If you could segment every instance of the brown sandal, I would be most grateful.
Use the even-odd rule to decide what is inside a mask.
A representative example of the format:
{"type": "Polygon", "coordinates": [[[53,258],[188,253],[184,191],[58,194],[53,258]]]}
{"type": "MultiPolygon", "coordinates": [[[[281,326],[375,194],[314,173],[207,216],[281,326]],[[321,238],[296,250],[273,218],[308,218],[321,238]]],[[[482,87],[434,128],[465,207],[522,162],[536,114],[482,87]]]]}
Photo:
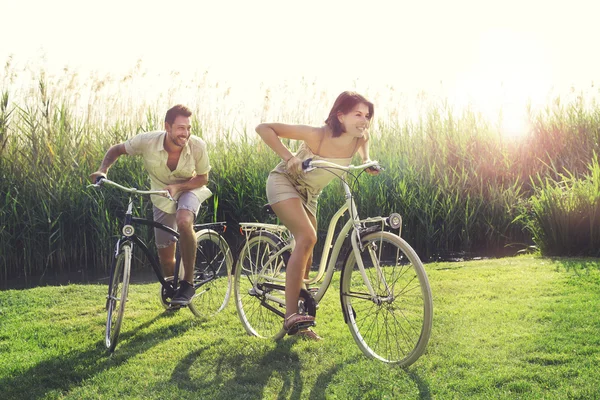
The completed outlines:
{"type": "Polygon", "coordinates": [[[313,316],[307,315],[303,315],[294,313],[284,319],[284,330],[289,334],[287,335],[292,335],[296,334],[299,330],[307,328],[315,325],[315,320],[313,316]]]}

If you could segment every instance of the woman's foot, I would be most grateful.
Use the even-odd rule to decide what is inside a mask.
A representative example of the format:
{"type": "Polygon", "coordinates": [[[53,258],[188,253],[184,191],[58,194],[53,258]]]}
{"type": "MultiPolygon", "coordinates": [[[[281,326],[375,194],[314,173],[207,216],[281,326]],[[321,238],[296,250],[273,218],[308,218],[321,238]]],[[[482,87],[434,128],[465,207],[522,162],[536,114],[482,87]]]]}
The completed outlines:
{"type": "Polygon", "coordinates": [[[292,335],[296,334],[299,330],[303,330],[315,325],[315,320],[313,316],[294,313],[287,317],[284,321],[284,329],[288,335],[292,335]]]}
{"type": "Polygon", "coordinates": [[[308,327],[307,329],[299,330],[296,334],[296,336],[299,336],[305,339],[315,341],[321,341],[322,339],[318,334],[308,327]]]}

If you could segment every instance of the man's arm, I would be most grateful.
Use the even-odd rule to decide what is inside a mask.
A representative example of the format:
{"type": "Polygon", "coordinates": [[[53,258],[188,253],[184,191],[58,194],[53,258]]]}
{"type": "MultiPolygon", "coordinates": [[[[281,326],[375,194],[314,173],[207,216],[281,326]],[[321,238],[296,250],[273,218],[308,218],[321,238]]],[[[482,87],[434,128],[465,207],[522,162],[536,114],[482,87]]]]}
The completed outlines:
{"type": "Polygon", "coordinates": [[[120,143],[112,146],[106,153],[99,169],[95,172],[90,175],[90,180],[95,183],[97,178],[101,176],[106,177],[109,169],[114,163],[121,155],[127,154],[124,143],[120,143]]]}
{"type": "Polygon", "coordinates": [[[206,185],[208,182],[208,172],[207,174],[198,175],[184,182],[176,184],[167,185],[164,189],[169,191],[172,197],[175,197],[177,193],[182,192],[194,190],[206,185]]]}

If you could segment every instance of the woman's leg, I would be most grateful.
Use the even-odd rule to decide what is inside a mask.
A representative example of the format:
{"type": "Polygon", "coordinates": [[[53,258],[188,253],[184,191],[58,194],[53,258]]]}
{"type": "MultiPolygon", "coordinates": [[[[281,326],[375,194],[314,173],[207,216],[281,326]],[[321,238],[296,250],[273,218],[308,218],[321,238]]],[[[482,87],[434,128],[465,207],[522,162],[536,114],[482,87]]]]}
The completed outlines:
{"type": "Polygon", "coordinates": [[[298,312],[298,301],[303,279],[307,270],[307,266],[317,239],[315,228],[311,220],[300,199],[296,198],[292,198],[270,205],[277,216],[293,235],[295,240],[295,247],[288,262],[286,273],[285,293],[286,307],[285,318],[293,314],[298,312]]]}
{"type": "MultiPolygon", "coordinates": [[[[311,249],[307,263],[305,268],[304,279],[308,279],[309,278],[309,274],[312,266],[313,258],[313,252],[311,249]]],[[[314,216],[309,212],[306,213],[314,229],[316,235],[317,229],[317,221],[315,216],[314,216]]],[[[316,244],[316,239],[315,242],[316,244]]]]}

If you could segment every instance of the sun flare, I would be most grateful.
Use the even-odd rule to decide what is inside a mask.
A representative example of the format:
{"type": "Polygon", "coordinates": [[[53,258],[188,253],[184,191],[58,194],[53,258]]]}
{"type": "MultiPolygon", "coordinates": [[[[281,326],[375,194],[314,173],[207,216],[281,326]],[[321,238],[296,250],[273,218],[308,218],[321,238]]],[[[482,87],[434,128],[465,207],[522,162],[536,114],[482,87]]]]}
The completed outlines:
{"type": "Polygon", "coordinates": [[[488,30],[480,36],[476,56],[457,82],[455,95],[458,105],[473,107],[491,122],[497,123],[500,130],[506,137],[519,137],[527,133],[529,128],[527,110],[529,106],[534,108],[543,105],[551,88],[551,78],[552,72],[543,43],[528,33],[505,29],[488,30]]]}

